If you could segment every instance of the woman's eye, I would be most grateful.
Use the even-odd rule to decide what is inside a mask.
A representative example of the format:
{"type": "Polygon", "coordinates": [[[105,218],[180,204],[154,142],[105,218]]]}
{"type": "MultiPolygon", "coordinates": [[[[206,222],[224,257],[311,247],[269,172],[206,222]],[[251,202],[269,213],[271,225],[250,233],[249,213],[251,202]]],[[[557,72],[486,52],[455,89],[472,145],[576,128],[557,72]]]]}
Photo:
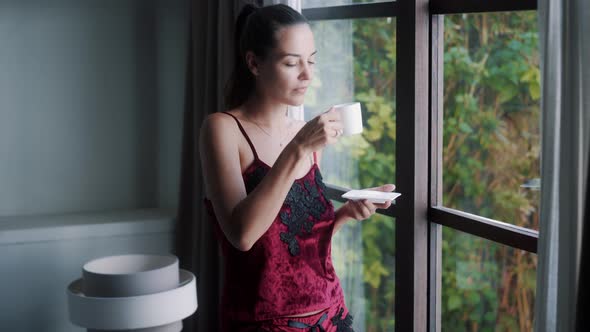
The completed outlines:
{"type": "Polygon", "coordinates": [[[286,66],[290,67],[294,67],[298,64],[294,63],[287,63],[286,66]]]}
{"type": "Polygon", "coordinates": [[[313,65],[315,65],[315,62],[309,61],[308,60],[308,64],[313,65]]]}

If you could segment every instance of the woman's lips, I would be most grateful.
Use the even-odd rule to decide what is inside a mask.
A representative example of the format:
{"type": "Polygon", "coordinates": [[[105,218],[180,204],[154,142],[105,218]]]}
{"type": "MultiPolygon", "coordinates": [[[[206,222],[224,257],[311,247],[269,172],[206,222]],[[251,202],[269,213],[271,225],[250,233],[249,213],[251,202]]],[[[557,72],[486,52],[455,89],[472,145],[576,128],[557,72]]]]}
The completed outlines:
{"type": "Polygon", "coordinates": [[[307,89],[307,87],[304,87],[295,89],[293,90],[297,93],[305,93],[305,92],[307,89]]]}

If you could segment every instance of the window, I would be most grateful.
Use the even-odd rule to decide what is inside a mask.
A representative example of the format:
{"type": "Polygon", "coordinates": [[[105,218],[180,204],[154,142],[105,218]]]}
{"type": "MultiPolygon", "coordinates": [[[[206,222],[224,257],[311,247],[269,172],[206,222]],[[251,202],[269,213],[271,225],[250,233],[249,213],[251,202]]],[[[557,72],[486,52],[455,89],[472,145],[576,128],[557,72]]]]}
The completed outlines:
{"type": "Polygon", "coordinates": [[[332,104],[354,100],[362,101],[365,130],[362,137],[347,140],[327,150],[324,156],[324,177],[328,185],[330,198],[339,202],[346,188],[359,188],[394,182],[402,195],[392,207],[361,223],[351,223],[334,239],[333,254],[338,273],[342,277],[347,299],[358,310],[364,307],[362,322],[354,328],[358,331],[427,330],[487,331],[499,329],[526,331],[532,326],[534,299],[539,201],[539,60],[537,51],[536,0],[511,1],[435,0],[425,1],[311,1],[303,1],[303,13],[311,22],[318,50],[317,80],[306,101],[306,115],[311,118],[332,104]]]}
{"type": "Polygon", "coordinates": [[[537,19],[535,11],[508,12],[444,15],[443,143],[443,205],[455,209],[529,228],[538,229],[540,163],[539,155],[540,149],[540,76],[538,46],[537,19]]]}
{"type": "Polygon", "coordinates": [[[536,277],[536,250],[540,193],[540,130],[539,126],[540,84],[536,3],[531,1],[512,3],[502,1],[482,3],[467,1],[434,1],[430,2],[432,31],[432,58],[431,113],[433,121],[432,136],[432,191],[436,192],[429,213],[429,221],[446,227],[435,226],[431,227],[431,272],[429,276],[431,288],[436,290],[430,298],[430,317],[436,327],[444,330],[477,331],[493,331],[497,330],[532,331],[536,277]]]}
{"type": "Polygon", "coordinates": [[[537,256],[524,250],[516,249],[445,227],[442,234],[443,242],[442,254],[443,272],[442,276],[441,321],[442,331],[532,331],[535,293],[537,256]]]}
{"type": "Polygon", "coordinates": [[[313,8],[344,5],[363,3],[385,2],[392,1],[390,0],[302,0],[302,8],[313,8]]]}
{"type": "MultiPolygon", "coordinates": [[[[317,52],[314,80],[306,97],[305,105],[306,121],[325,111],[332,105],[353,101],[361,102],[364,124],[364,134],[341,138],[339,143],[324,149],[322,169],[324,179],[327,183],[349,188],[367,188],[394,181],[395,175],[395,97],[396,20],[390,16],[382,18],[323,20],[311,21],[311,27],[314,33],[317,52]]],[[[395,322],[394,313],[395,277],[395,243],[390,240],[395,238],[395,222],[393,217],[378,214],[363,222],[349,223],[334,236],[332,253],[335,267],[341,281],[348,307],[354,317],[354,327],[356,331],[393,331],[395,322]]]]}
{"type": "MultiPolygon", "coordinates": [[[[540,86],[537,22],[536,11],[449,14],[444,16],[442,111],[442,197],[444,206],[476,215],[506,222],[529,229],[538,229],[540,160],[540,130],[539,126],[540,86]]],[[[443,330],[483,331],[491,330],[532,331],[536,274],[536,255],[443,227],[442,252],[441,326],[443,330]]]]}

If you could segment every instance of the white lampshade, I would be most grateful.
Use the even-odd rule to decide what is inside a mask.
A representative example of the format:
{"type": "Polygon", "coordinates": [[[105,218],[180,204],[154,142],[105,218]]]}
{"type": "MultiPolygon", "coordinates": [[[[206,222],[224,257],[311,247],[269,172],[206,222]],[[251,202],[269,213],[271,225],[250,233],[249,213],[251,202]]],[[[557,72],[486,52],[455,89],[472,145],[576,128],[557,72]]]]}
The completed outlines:
{"type": "Polygon", "coordinates": [[[182,330],[182,320],[195,312],[197,308],[196,280],[192,273],[178,268],[178,259],[172,255],[123,255],[100,258],[86,263],[83,268],[83,278],[76,280],[69,285],[67,290],[69,315],[71,322],[90,331],[139,330],[143,332],[178,332],[182,330]]]}

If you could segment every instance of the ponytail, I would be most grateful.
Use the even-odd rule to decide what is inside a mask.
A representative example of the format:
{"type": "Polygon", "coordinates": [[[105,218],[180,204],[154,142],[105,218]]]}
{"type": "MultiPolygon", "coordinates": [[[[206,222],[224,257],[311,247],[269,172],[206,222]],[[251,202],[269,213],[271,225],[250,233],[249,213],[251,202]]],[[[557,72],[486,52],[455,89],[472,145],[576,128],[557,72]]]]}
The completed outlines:
{"type": "Polygon", "coordinates": [[[240,45],[241,36],[244,30],[247,21],[250,16],[259,9],[253,5],[247,4],[242,9],[237,18],[234,31],[234,58],[233,56],[234,66],[230,77],[226,84],[225,91],[225,105],[227,109],[231,109],[240,106],[248,97],[254,85],[254,78],[241,54],[240,45]]]}

